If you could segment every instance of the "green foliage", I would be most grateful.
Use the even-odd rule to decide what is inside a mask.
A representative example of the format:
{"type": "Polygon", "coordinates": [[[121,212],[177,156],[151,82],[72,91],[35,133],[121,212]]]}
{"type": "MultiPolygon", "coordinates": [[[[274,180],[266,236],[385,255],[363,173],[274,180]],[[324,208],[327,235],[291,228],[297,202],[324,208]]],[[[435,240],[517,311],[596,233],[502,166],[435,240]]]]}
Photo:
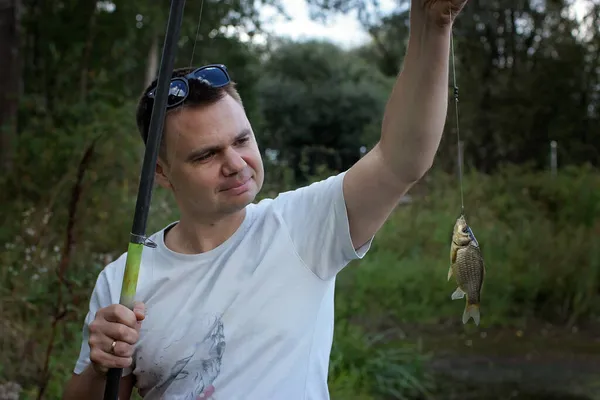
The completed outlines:
{"type": "Polygon", "coordinates": [[[345,170],[359,159],[361,146],[371,147],[379,138],[381,118],[393,82],[353,53],[344,51],[330,44],[316,41],[311,41],[304,43],[282,43],[264,64],[265,72],[257,88],[261,101],[261,114],[263,118],[260,134],[261,143],[265,148],[278,149],[280,161],[294,168],[296,182],[303,183],[314,173],[317,166],[324,164],[332,169],[345,170]],[[304,172],[298,167],[306,163],[310,169],[304,172]]]}
{"type": "MultiPolygon", "coordinates": [[[[600,174],[591,168],[568,168],[555,177],[548,172],[534,173],[511,165],[495,175],[471,174],[465,180],[466,217],[482,247],[487,273],[482,296],[482,326],[522,325],[539,319],[560,324],[585,324],[600,316],[600,250],[596,244],[600,229],[600,174]]],[[[449,300],[456,284],[446,281],[449,264],[450,237],[452,226],[460,211],[460,196],[455,178],[432,172],[426,194],[411,204],[401,206],[377,236],[370,255],[342,275],[339,307],[348,315],[367,318],[369,324],[377,325],[389,319],[410,323],[437,323],[450,319],[459,322],[465,302],[449,300]]]]}
{"type": "Polygon", "coordinates": [[[385,16],[375,24],[368,24],[367,29],[372,41],[356,49],[356,53],[362,57],[371,64],[374,64],[385,76],[396,77],[402,64],[407,49],[409,34],[409,10],[401,10],[385,16]]]}
{"type": "MultiPolygon", "coordinates": [[[[600,160],[596,150],[600,145],[596,137],[589,136],[590,132],[600,131],[599,104],[594,88],[600,81],[597,52],[600,47],[600,32],[596,31],[595,36],[580,39],[579,34],[584,28],[593,33],[599,22],[589,20],[581,23],[568,16],[566,1],[547,2],[541,8],[529,1],[509,6],[503,2],[492,1],[484,3],[472,2],[466,7],[454,30],[457,80],[460,88],[461,126],[462,137],[465,142],[465,163],[481,171],[492,172],[506,162],[518,164],[531,163],[538,168],[546,168],[549,163],[550,141],[556,140],[558,144],[559,161],[562,165],[590,163],[597,166],[600,160]]],[[[453,141],[445,141],[442,149],[453,155],[456,142],[452,134],[453,141]]],[[[454,129],[456,122],[452,114],[448,125],[454,129]]],[[[443,159],[446,165],[452,165],[453,159],[443,159]]]]}
{"type": "Polygon", "coordinates": [[[350,324],[344,320],[339,319],[336,323],[335,339],[332,349],[330,368],[331,395],[333,399],[380,399],[384,398],[403,399],[413,399],[431,395],[431,390],[435,388],[433,380],[424,367],[427,357],[423,355],[418,347],[411,344],[399,342],[391,343],[386,343],[384,333],[368,334],[356,325],[350,324]]]}
{"type": "MultiPolygon", "coordinates": [[[[600,164],[600,136],[593,134],[600,131],[600,99],[597,94],[600,81],[600,3],[585,0],[541,2],[537,1],[510,2],[491,0],[487,1],[469,1],[454,25],[454,50],[460,102],[460,129],[465,148],[464,156],[466,164],[485,172],[493,172],[505,162],[520,164],[533,162],[536,168],[545,169],[549,163],[550,141],[558,141],[558,160],[563,165],[600,164]],[[580,21],[573,19],[572,4],[585,9],[587,17],[580,21]]],[[[395,77],[401,69],[408,38],[408,1],[399,1],[394,12],[376,19],[363,17],[363,24],[373,40],[355,51],[372,65],[377,66],[385,76],[395,77]]],[[[371,6],[373,0],[307,0],[317,9],[322,10],[325,17],[332,17],[337,13],[357,12],[363,16],[371,6]]],[[[456,122],[451,101],[446,133],[436,160],[448,170],[454,167],[456,150],[456,122]]]]}
{"type": "MultiPolygon", "coordinates": [[[[379,9],[381,2],[380,0],[306,0],[306,3],[309,7],[309,14],[315,19],[323,22],[327,22],[327,20],[332,13],[344,13],[342,14],[356,13],[359,20],[364,24],[374,23],[378,14],[379,9]]],[[[409,0],[401,0],[396,3],[401,5],[409,0]]]]}

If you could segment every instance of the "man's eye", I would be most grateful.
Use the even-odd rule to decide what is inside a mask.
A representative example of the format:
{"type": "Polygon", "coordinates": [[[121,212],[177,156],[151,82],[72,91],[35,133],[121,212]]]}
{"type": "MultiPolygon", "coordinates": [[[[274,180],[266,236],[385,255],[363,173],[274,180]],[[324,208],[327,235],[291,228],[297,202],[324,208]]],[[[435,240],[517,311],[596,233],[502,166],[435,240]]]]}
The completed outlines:
{"type": "Polygon", "coordinates": [[[214,152],[209,152],[195,158],[194,161],[195,162],[200,162],[205,161],[211,158],[214,154],[214,152]]]}
{"type": "Polygon", "coordinates": [[[247,137],[243,138],[240,138],[242,139],[237,140],[236,144],[241,145],[242,145],[248,142],[249,140],[249,138],[247,137]]]}

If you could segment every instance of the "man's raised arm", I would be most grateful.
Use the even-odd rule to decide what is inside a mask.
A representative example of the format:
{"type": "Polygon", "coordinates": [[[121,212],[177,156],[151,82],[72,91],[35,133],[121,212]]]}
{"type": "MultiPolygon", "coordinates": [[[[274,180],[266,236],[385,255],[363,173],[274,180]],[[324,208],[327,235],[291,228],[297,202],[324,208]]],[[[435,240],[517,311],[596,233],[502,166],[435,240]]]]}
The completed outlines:
{"type": "Polygon", "coordinates": [[[344,180],[344,192],[353,244],[355,248],[361,247],[378,231],[403,196],[413,184],[423,177],[433,163],[442,135],[447,113],[449,52],[453,19],[465,5],[468,0],[411,0],[410,37],[402,70],[398,77],[386,107],[382,125],[381,138],[377,145],[348,171],[344,180]]]}

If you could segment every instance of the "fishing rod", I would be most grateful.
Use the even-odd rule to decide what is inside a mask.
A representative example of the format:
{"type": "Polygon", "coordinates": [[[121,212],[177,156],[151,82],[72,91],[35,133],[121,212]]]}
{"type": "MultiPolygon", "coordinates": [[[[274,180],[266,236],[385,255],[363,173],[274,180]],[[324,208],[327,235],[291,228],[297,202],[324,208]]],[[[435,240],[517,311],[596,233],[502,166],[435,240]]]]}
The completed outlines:
{"type": "MultiPolygon", "coordinates": [[[[170,7],[164,43],[160,62],[155,101],[153,105],[140,179],[127,256],[120,297],[120,304],[133,310],[143,246],[156,247],[154,243],[146,238],[146,229],[149,207],[151,202],[155,171],[159,147],[161,141],[171,77],[174,65],[177,44],[182,23],[185,0],[172,0],[170,7]]],[[[110,368],[107,373],[104,396],[104,400],[118,400],[119,389],[122,372],[122,368],[110,368]]]]}

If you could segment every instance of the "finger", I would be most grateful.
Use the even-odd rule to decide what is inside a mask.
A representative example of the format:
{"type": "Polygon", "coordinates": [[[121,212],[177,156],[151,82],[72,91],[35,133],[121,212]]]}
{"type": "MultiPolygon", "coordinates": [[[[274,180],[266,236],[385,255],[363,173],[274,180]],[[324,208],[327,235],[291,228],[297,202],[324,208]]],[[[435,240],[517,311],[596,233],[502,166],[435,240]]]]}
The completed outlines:
{"type": "Polygon", "coordinates": [[[134,345],[129,344],[121,341],[114,341],[115,344],[113,348],[112,341],[108,347],[109,349],[108,353],[118,357],[123,357],[128,358],[133,356],[134,352],[134,345]]]}
{"type": "Polygon", "coordinates": [[[139,334],[138,330],[119,323],[109,322],[102,319],[95,319],[89,326],[90,340],[94,340],[96,344],[100,345],[99,341],[106,337],[110,338],[110,343],[114,340],[118,340],[130,344],[135,344],[139,338],[139,334]]]}
{"type": "Polygon", "coordinates": [[[135,301],[133,310],[137,320],[139,326],[139,322],[145,319],[146,312],[145,305],[143,302],[136,302],[135,301]]]}
{"type": "Polygon", "coordinates": [[[112,305],[103,309],[103,316],[107,321],[112,322],[123,324],[132,328],[136,328],[135,327],[137,320],[136,316],[134,312],[128,308],[119,304],[115,304],[117,305],[112,305]]]}
{"type": "Polygon", "coordinates": [[[138,341],[139,337],[139,332],[134,328],[118,323],[106,322],[102,328],[102,334],[106,336],[111,339],[109,345],[114,340],[121,341],[133,345],[138,341]]]}
{"type": "Polygon", "coordinates": [[[90,360],[98,366],[105,369],[108,368],[127,368],[131,366],[133,361],[132,357],[122,357],[110,354],[95,346],[90,352],[90,360]]]}
{"type": "Polygon", "coordinates": [[[114,341],[110,337],[99,334],[89,338],[90,350],[90,360],[103,368],[124,368],[130,366],[135,347],[124,342],[114,341]],[[114,347],[111,345],[114,343],[114,347]]]}
{"type": "Polygon", "coordinates": [[[101,333],[90,336],[88,343],[90,347],[90,350],[94,349],[98,349],[106,353],[122,357],[132,357],[134,350],[134,345],[128,343],[120,340],[114,339],[101,333]]]}
{"type": "Polygon", "coordinates": [[[114,340],[110,337],[106,337],[100,341],[101,345],[99,345],[100,348],[105,350],[106,353],[116,356],[121,357],[132,357],[134,352],[134,345],[118,340],[114,340]]]}

